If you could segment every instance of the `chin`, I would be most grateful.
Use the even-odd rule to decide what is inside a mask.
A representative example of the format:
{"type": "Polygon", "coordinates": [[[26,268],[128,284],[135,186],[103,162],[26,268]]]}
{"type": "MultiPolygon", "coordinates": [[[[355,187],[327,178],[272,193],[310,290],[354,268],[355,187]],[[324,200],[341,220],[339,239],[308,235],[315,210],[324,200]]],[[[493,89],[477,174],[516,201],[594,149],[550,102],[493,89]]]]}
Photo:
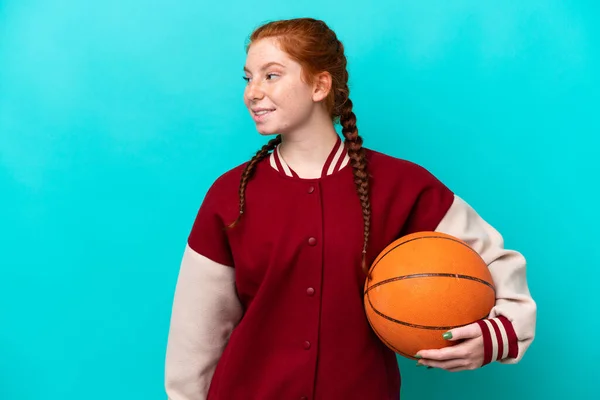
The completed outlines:
{"type": "Polygon", "coordinates": [[[256,128],[258,133],[263,136],[267,136],[274,135],[281,133],[281,132],[273,130],[274,129],[269,129],[265,127],[259,127],[257,126],[256,128]]]}

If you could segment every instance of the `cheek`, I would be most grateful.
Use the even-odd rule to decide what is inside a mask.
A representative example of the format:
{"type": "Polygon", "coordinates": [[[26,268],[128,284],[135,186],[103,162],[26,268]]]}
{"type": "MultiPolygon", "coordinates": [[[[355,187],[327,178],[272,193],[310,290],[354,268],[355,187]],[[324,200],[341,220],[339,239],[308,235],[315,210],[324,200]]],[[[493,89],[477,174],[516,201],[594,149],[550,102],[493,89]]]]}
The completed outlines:
{"type": "Polygon", "coordinates": [[[286,89],[282,94],[282,98],[285,105],[288,111],[292,111],[300,117],[304,117],[309,110],[312,105],[312,100],[309,92],[305,88],[296,86],[293,86],[286,89]]]}

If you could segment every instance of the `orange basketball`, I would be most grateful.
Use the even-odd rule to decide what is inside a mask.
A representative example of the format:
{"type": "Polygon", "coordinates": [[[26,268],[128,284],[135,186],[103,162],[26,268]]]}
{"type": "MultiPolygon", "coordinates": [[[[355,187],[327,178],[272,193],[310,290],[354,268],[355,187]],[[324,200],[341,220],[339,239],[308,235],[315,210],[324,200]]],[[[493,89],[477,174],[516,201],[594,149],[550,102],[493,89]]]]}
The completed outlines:
{"type": "Polygon", "coordinates": [[[495,290],[490,272],[484,260],[464,242],[452,236],[436,232],[419,232],[398,239],[385,248],[374,261],[364,287],[364,303],[368,320],[375,333],[390,349],[405,357],[414,359],[414,355],[420,350],[441,348],[457,343],[443,339],[442,334],[450,329],[466,325],[487,317],[495,303],[495,290]]]}

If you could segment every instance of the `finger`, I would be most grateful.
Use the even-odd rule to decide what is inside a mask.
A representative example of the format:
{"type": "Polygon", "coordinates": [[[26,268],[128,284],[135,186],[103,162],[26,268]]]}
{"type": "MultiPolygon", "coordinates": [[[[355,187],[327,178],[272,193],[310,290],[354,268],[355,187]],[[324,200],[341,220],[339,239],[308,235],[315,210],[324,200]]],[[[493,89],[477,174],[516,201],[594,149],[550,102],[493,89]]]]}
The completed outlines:
{"type": "Polygon", "coordinates": [[[466,369],[469,365],[469,359],[454,359],[442,361],[437,361],[426,359],[428,360],[422,360],[417,361],[417,365],[429,366],[430,367],[447,370],[458,369],[466,369]]]}
{"type": "Polygon", "coordinates": [[[452,329],[446,332],[442,335],[444,339],[451,341],[474,338],[482,335],[480,326],[476,322],[465,326],[452,329]]]}
{"type": "Polygon", "coordinates": [[[466,341],[459,344],[454,345],[438,349],[422,350],[418,352],[415,356],[417,358],[442,361],[456,359],[460,358],[464,358],[469,351],[472,346],[471,341],[466,341]]]}

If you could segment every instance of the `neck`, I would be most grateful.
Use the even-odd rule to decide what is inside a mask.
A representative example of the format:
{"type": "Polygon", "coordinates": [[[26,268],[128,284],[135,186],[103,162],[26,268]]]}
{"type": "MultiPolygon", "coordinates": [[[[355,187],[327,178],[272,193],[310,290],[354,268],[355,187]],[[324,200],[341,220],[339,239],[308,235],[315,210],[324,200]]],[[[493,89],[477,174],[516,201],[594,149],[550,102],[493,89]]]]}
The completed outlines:
{"type": "Polygon", "coordinates": [[[321,176],[322,169],[330,153],[338,138],[338,135],[331,120],[328,117],[325,121],[321,120],[307,126],[302,127],[302,129],[282,135],[282,142],[279,148],[280,155],[293,170],[302,178],[317,178],[321,176]]]}

